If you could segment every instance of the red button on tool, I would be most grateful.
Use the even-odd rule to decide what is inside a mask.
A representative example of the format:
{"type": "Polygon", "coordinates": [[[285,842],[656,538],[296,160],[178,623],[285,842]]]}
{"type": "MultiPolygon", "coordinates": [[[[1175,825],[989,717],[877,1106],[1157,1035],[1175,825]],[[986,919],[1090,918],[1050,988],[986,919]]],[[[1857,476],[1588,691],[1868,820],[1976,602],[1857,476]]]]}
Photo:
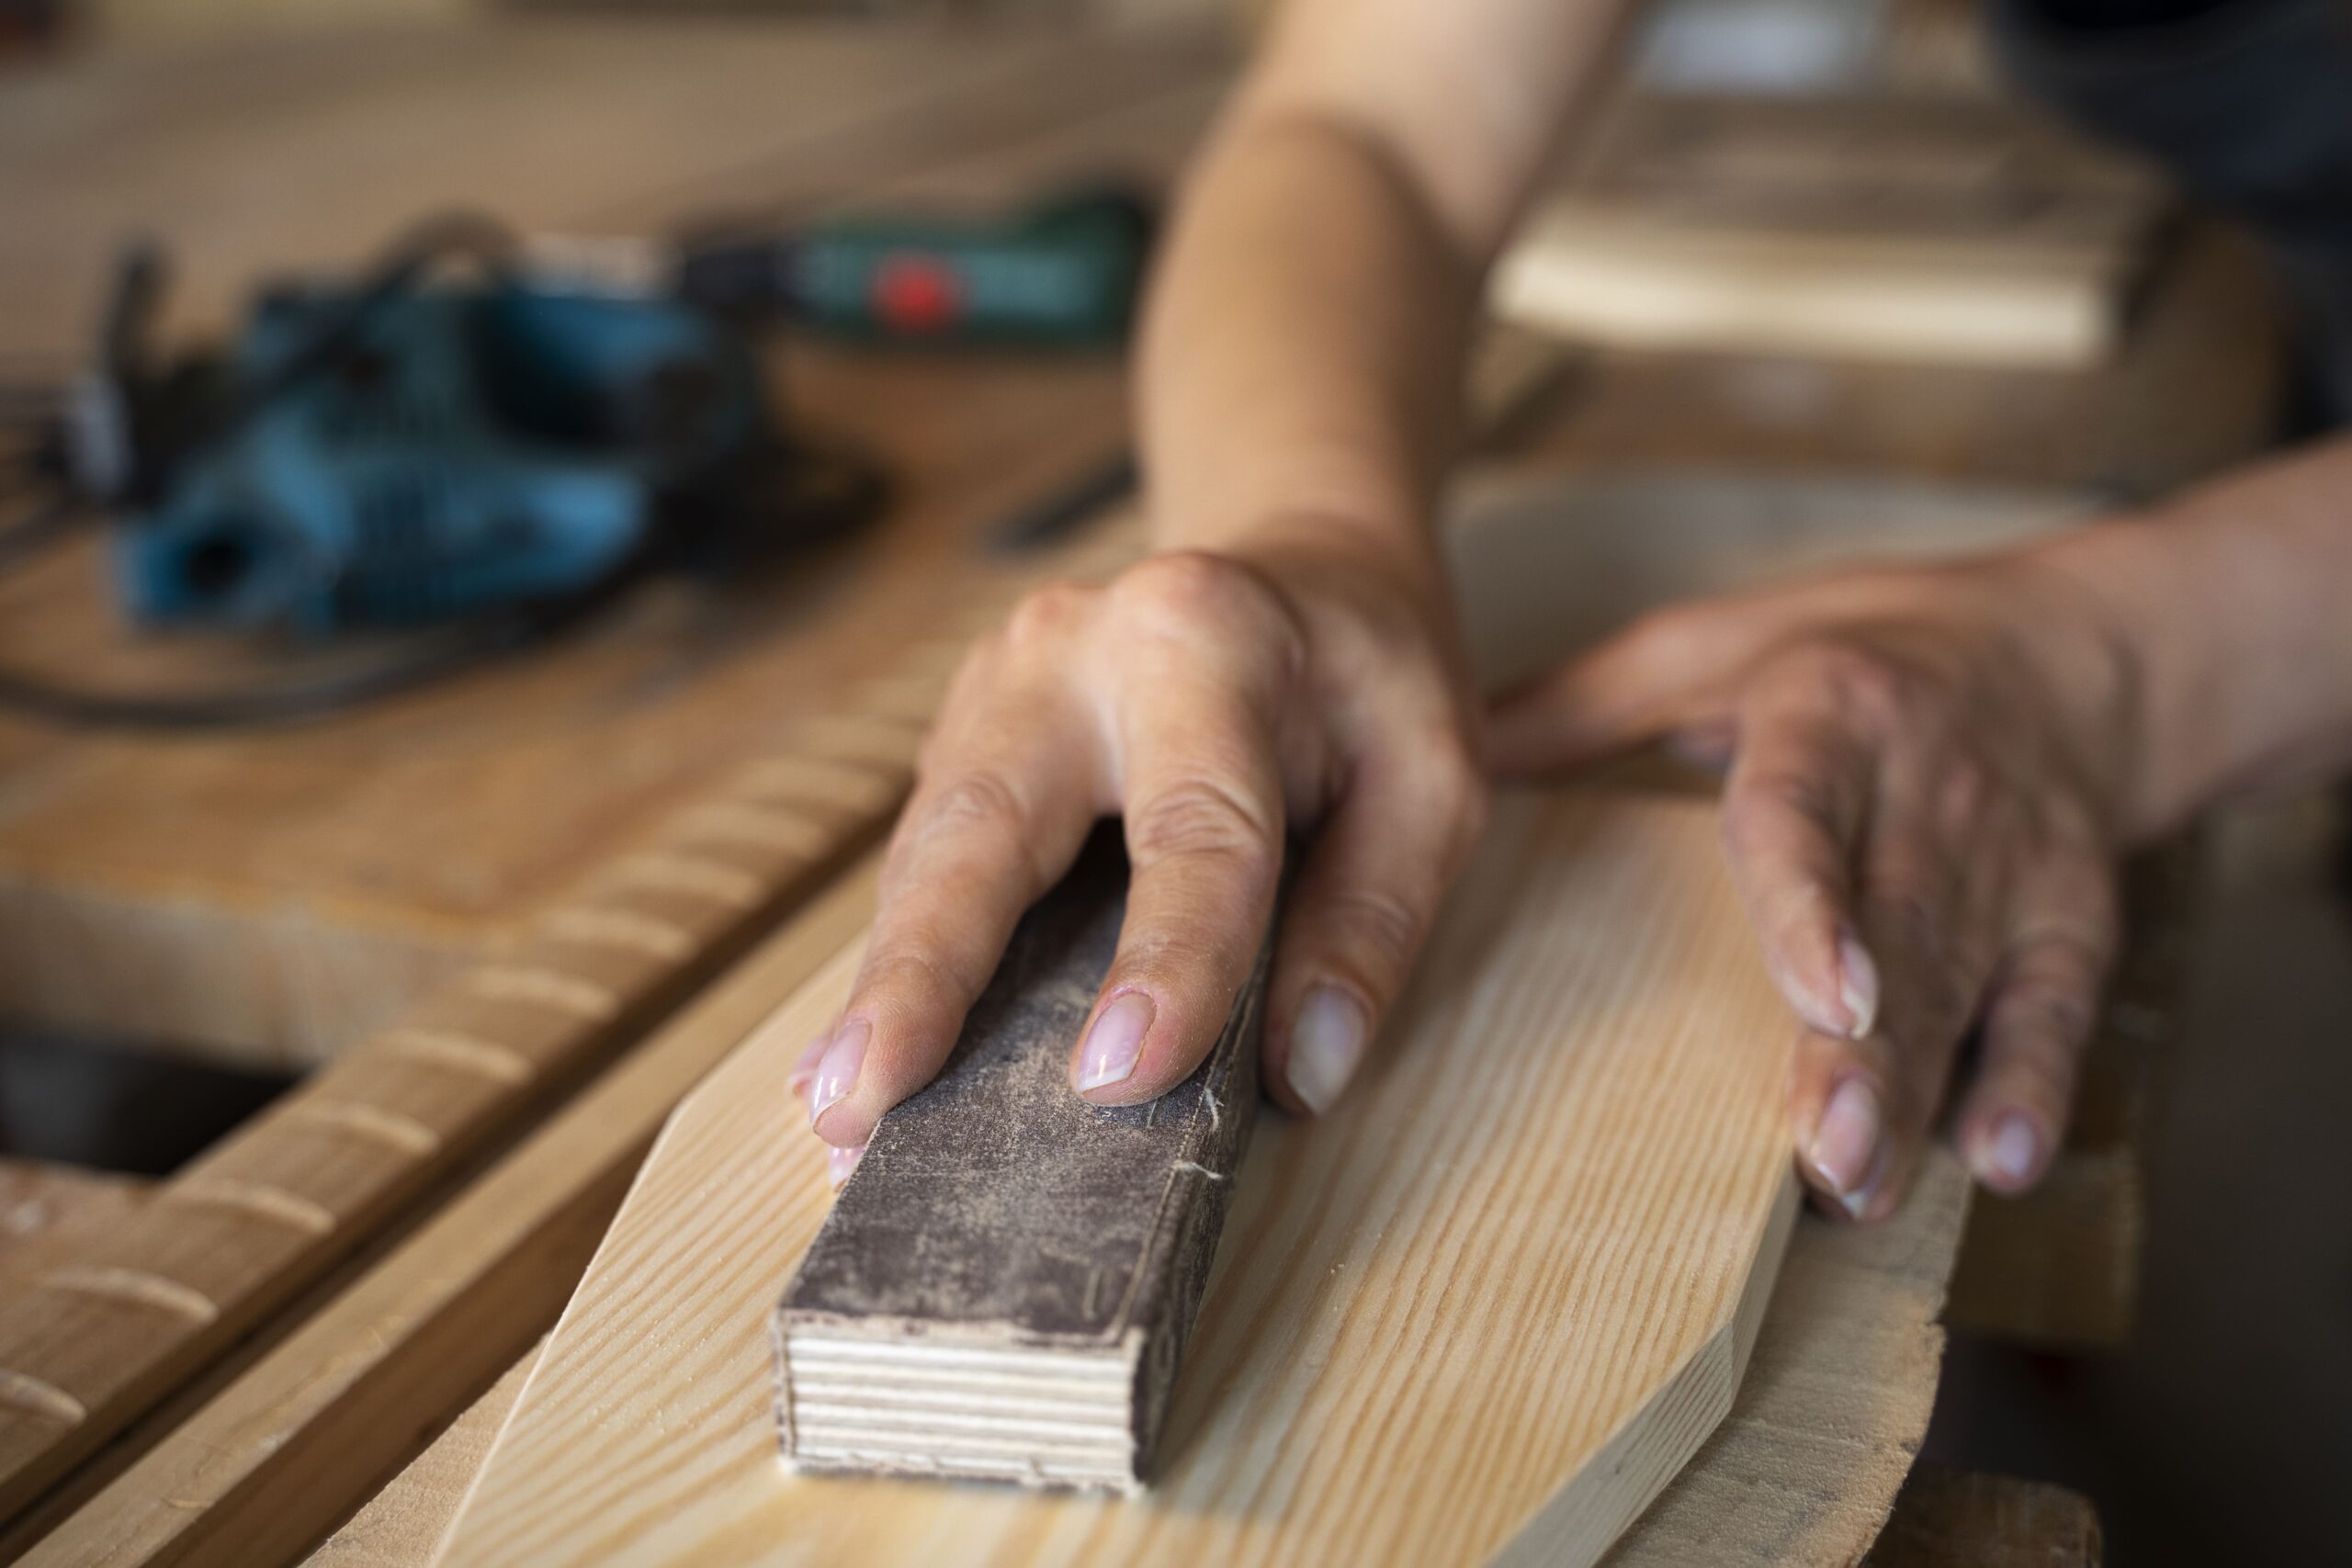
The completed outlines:
{"type": "Polygon", "coordinates": [[[872,286],[874,310],[888,324],[899,331],[917,332],[939,329],[955,318],[960,304],[960,288],[955,274],[932,257],[910,255],[888,258],[878,266],[872,286]]]}

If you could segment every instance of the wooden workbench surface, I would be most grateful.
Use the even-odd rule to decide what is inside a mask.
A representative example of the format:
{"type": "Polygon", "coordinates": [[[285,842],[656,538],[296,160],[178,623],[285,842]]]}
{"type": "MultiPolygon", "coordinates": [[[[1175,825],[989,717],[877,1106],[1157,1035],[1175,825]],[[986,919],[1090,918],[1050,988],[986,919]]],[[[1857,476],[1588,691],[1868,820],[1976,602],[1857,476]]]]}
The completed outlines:
{"type": "MultiPolygon", "coordinates": [[[[901,502],[870,536],[772,583],[651,591],[590,635],[545,655],[298,734],[168,740],[67,734],[0,719],[0,991],[10,1010],[234,1055],[342,1065],[160,1193],[143,1226],[61,1223],[40,1264],[177,1239],[179,1274],[203,1264],[199,1219],[239,1222],[239,1261],[160,1328],[154,1301],[118,1300],[123,1331],[96,1350],[0,1291],[0,1367],[34,1404],[0,1413],[0,1482],[24,1492],[71,1476],[0,1552],[67,1518],[144,1449],[186,1500],[213,1486],[221,1526],[325,1469],[345,1511],[546,1328],[659,1111],[692,1077],[673,1062],[558,1190],[448,1187],[473,1274],[390,1253],[345,1296],[277,1310],[517,1124],[560,1102],[591,1062],[639,1040],[694,979],[644,897],[621,913],[582,900],[620,857],[650,840],[737,913],[673,928],[743,942],[884,818],[953,645],[1030,572],[975,547],[989,520],[1101,460],[1125,428],[1118,368],[1105,364],[863,359],[794,346],[778,366],[801,415],[880,450],[901,483],[901,502]],[[72,1467],[252,1331],[250,1371],[221,1387],[209,1430],[168,1405],[94,1464],[72,1467]],[[339,1422],[368,1431],[380,1399],[404,1422],[362,1474],[322,1456],[339,1422]],[[470,976],[462,1007],[354,1049],[437,983],[470,976]],[[735,837],[706,859],[677,855],[696,811],[735,837]],[[873,725],[811,753],[810,726],[846,706],[873,725]],[[849,793],[826,804],[797,764],[813,754],[849,793]],[[457,1341],[476,1359],[436,1381],[413,1378],[457,1341]],[[481,1310],[497,1316],[497,1346],[470,1347],[481,1310]],[[531,963],[468,970],[484,953],[531,963]]],[[[846,200],[1016,201],[1067,175],[1171,167],[1213,107],[1228,69],[1218,50],[1180,40],[766,26],[708,18],[651,25],[525,19],[69,65],[0,82],[0,360],[56,364],[80,352],[114,242],[147,229],[181,254],[187,321],[220,322],[266,270],[358,259],[404,220],[457,201],[490,207],[523,227],[644,231],[718,208],[809,212],[846,200]]],[[[2248,330],[2242,260],[2201,239],[2161,276],[2122,361],[2085,376],[1920,375],[1780,362],[1608,356],[1588,365],[1545,431],[1519,449],[1538,463],[1718,458],[1783,468],[1821,462],[2144,490],[2235,456],[2261,429],[2273,340],[2248,330]]],[[[140,646],[106,617],[87,553],[0,583],[0,663],[102,682],[233,674],[249,667],[233,649],[140,646]]],[[[1942,1263],[1888,1299],[1883,1324],[1908,1333],[1934,1311],[1942,1263]]],[[[1956,1196],[1934,1244],[1950,1255],[1956,1196]]]]}
{"type": "MultiPolygon", "coordinates": [[[[792,411],[879,452],[899,482],[900,502],[869,536],[754,584],[655,590],[565,648],[296,734],[180,739],[68,734],[0,715],[0,993],[17,1015],[250,1059],[308,1065],[345,1050],[464,959],[496,948],[709,774],[759,749],[879,652],[935,627],[976,572],[975,536],[989,520],[1111,452],[1125,424],[1118,367],[1102,363],[862,359],[794,345],[777,355],[792,411]]],[[[422,214],[475,206],[528,230],[648,233],[716,211],[808,214],[854,201],[1018,202],[1074,175],[1168,172],[1206,119],[1230,66],[1220,48],[1187,39],[751,24],[710,18],[651,23],[514,20],[72,62],[0,82],[0,363],[63,371],[85,352],[116,246],[134,233],[163,239],[177,258],[176,326],[216,329],[271,272],[352,264],[422,214]]],[[[1837,462],[2147,490],[2225,458],[2257,434],[2276,348],[2242,302],[2245,262],[2202,240],[2161,271],[2122,364],[2086,374],[1941,371],[1616,355],[1593,362],[1548,444],[1554,456],[1837,462]]],[[[0,666],[129,687],[267,675],[268,663],[208,638],[136,639],[108,611],[96,551],[83,547],[0,581],[0,666]]]]}
{"type": "MultiPolygon", "coordinates": [[[[987,562],[975,542],[989,521],[1115,453],[1126,419],[1119,367],[1102,359],[864,358],[790,344],[777,354],[788,416],[858,442],[886,460],[899,499],[870,535],[754,583],[655,589],[564,648],[299,733],[187,739],[78,735],[0,718],[0,990],[15,1013],[244,1056],[306,1064],[345,1049],[464,956],[494,946],[699,782],[757,750],[896,645],[933,634],[987,562]]],[[[413,219],[452,206],[480,207],[527,230],[650,233],[717,210],[810,214],[844,200],[1011,204],[1105,170],[1161,176],[1204,122],[1224,77],[1214,51],[1192,47],[704,22],[650,26],[512,23],[175,57],[93,61],[1,84],[0,361],[58,361],[83,351],[120,240],[146,231],[174,249],[190,331],[230,316],[253,281],[280,268],[355,263],[413,219]]],[[[0,665],[118,687],[266,677],[268,664],[203,638],[133,639],[109,613],[96,551],[83,548],[0,583],[0,665]]]]}

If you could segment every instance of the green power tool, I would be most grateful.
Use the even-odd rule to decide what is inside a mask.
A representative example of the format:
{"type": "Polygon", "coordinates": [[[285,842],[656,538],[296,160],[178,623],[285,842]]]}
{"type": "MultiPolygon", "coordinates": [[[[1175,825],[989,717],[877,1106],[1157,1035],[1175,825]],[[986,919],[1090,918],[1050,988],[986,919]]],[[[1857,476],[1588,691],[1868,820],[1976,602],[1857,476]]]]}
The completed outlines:
{"type": "Polygon", "coordinates": [[[1155,225],[1150,203],[1129,188],[1103,186],[1075,192],[1009,218],[855,214],[783,230],[725,227],[672,243],[562,239],[534,242],[531,260],[549,272],[634,293],[665,296],[729,317],[782,320],[824,334],[865,343],[1033,349],[1109,349],[1124,344],[1134,315],[1155,225]]]}

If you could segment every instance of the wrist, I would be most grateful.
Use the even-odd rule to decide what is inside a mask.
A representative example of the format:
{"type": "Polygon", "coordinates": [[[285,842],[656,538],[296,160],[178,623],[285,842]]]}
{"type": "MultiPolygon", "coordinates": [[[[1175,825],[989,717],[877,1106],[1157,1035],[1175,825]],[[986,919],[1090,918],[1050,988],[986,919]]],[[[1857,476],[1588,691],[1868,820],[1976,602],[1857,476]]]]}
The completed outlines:
{"type": "Polygon", "coordinates": [[[2179,607],[2169,604],[2152,550],[2154,524],[2136,516],[2105,520],[2015,557],[2007,607],[2060,705],[2082,769],[2095,784],[2112,841],[2120,849],[2141,843],[2178,825],[2199,806],[2194,761],[2181,752],[2179,659],[2165,656],[2182,634],[2179,607]]]}
{"type": "Polygon", "coordinates": [[[1319,641],[1378,649],[1433,666],[1443,676],[1466,711],[1471,685],[1459,617],[1442,563],[1419,530],[1387,530],[1346,514],[1300,512],[1266,516],[1247,528],[1232,530],[1214,546],[1186,544],[1174,547],[1204,549],[1250,569],[1278,593],[1319,641]]]}

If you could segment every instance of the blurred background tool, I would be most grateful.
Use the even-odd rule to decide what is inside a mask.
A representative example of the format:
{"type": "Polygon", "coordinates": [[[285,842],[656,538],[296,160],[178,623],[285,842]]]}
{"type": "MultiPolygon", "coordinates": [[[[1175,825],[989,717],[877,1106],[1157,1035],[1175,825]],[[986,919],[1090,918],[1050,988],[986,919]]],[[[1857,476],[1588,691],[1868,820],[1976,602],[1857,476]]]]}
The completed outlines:
{"type": "Polygon", "coordinates": [[[572,272],[633,291],[662,293],[735,317],[779,317],[820,333],[857,342],[1025,348],[1114,349],[1124,344],[1134,314],[1156,221],[1148,197],[1125,186],[1104,185],[1078,189],[1008,217],[954,217],[911,212],[870,212],[781,231],[718,229],[670,244],[622,240],[558,238],[534,243],[533,259],[557,276],[572,272]]]}
{"type": "Polygon", "coordinates": [[[488,220],[462,216],[422,225],[360,280],[283,282],[263,289],[234,344],[166,358],[153,341],[165,276],[159,254],[141,247],[125,256],[107,319],[97,369],[69,403],[46,459],[68,486],[11,536],[29,548],[85,506],[113,510],[112,584],[134,623],[288,635],[311,641],[343,634],[459,626],[460,634],[405,646],[354,675],[165,699],[89,694],[0,671],[0,701],[85,721],[188,726],[302,717],[397,689],[536,640],[642,572],[664,567],[714,574],[832,537],[872,514],[882,494],[877,472],[784,434],[742,335],[707,311],[669,297],[616,298],[529,279],[509,265],[510,238],[488,220]],[[438,276],[452,255],[481,263],[481,277],[438,276]]]}

